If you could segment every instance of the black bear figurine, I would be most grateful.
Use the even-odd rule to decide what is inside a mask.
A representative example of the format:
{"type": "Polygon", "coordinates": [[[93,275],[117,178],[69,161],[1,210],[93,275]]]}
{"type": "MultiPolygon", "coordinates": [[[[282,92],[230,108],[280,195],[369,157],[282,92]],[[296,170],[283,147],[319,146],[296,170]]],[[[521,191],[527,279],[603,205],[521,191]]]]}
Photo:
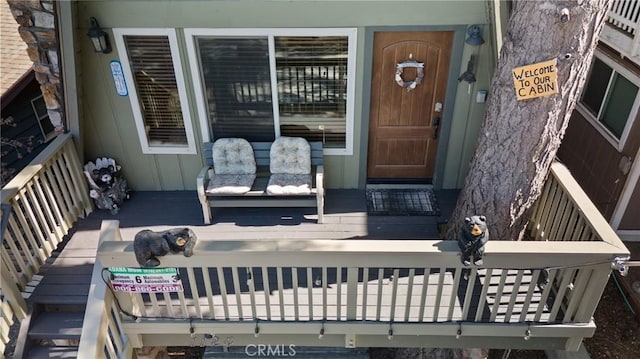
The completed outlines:
{"type": "Polygon", "coordinates": [[[188,257],[192,256],[194,247],[196,243],[197,239],[192,230],[188,228],[176,228],[157,232],[149,230],[143,230],[137,233],[134,239],[134,250],[137,262],[143,267],[155,267],[161,264],[156,256],[163,256],[170,252],[173,253],[183,252],[184,256],[188,257]]]}
{"type": "Polygon", "coordinates": [[[465,218],[465,223],[461,231],[461,235],[458,240],[458,244],[461,251],[461,261],[466,266],[470,265],[472,256],[475,265],[482,265],[483,263],[482,256],[484,252],[484,247],[489,238],[488,230],[485,216],[474,216],[465,218]]]}

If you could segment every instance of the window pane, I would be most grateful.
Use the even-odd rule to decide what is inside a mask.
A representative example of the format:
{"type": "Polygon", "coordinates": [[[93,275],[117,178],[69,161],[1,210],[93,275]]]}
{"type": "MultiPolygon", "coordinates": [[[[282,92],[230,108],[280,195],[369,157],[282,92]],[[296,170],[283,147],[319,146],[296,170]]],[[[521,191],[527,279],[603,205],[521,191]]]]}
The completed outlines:
{"type": "Polygon", "coordinates": [[[213,139],[225,137],[243,137],[250,141],[271,141],[275,140],[269,60],[268,42],[267,38],[241,38],[199,37],[197,40],[202,78],[204,86],[210,127],[213,139]]]}
{"type": "Polygon", "coordinates": [[[631,81],[616,73],[609,95],[609,99],[601,119],[601,122],[619,139],[623,132],[629,116],[638,91],[638,87],[634,85],[631,81]]]}
{"type": "Polygon", "coordinates": [[[594,116],[598,116],[612,72],[612,69],[599,59],[595,59],[593,65],[590,76],[585,86],[582,98],[582,102],[590,111],[594,116]]]}
{"type": "Polygon", "coordinates": [[[277,37],[275,43],[276,62],[281,134],[285,136],[300,136],[312,141],[324,141],[325,147],[344,148],[346,141],[346,101],[347,79],[348,37],[277,37]]]}
{"type": "Polygon", "coordinates": [[[150,145],[168,144],[173,145],[187,145],[187,140],[183,117],[170,48],[168,36],[143,36],[125,35],[124,40],[134,80],[148,141],[150,145]]]}

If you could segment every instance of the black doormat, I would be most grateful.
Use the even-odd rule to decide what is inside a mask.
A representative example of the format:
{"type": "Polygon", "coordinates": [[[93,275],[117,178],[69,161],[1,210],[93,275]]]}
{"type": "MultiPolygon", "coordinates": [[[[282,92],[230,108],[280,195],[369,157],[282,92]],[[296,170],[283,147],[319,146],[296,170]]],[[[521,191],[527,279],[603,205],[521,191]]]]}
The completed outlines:
{"type": "Polygon", "coordinates": [[[437,205],[435,194],[432,189],[376,189],[366,189],[367,205],[367,211],[369,215],[376,216],[438,216],[440,211],[437,205]]]}

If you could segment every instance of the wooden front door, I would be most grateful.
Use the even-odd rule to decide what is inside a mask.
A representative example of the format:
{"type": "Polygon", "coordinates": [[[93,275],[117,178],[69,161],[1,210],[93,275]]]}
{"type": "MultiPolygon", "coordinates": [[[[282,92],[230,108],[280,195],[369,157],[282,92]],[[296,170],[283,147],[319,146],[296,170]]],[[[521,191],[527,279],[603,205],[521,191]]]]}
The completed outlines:
{"type": "Polygon", "coordinates": [[[442,125],[443,112],[451,51],[453,32],[377,32],[374,38],[368,157],[368,179],[427,180],[433,178],[439,132],[442,125]],[[419,69],[415,67],[404,67],[400,76],[403,83],[398,84],[395,77],[398,65],[408,60],[413,60],[424,64],[424,75],[421,82],[412,89],[402,87],[401,85],[409,86],[418,76],[419,69]]]}

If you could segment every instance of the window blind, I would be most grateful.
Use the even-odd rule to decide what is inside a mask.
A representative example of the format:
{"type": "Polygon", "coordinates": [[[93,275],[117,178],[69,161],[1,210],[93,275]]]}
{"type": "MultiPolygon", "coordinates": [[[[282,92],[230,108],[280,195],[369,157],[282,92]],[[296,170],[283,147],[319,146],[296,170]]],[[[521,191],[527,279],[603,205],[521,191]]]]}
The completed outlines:
{"type": "Polygon", "coordinates": [[[271,83],[270,75],[268,41],[266,37],[246,38],[201,37],[197,41],[203,81],[206,93],[208,111],[212,135],[214,139],[226,137],[241,137],[251,141],[271,141],[275,139],[274,128],[271,83]]]}
{"type": "Polygon", "coordinates": [[[168,36],[161,35],[153,36],[145,35],[125,35],[124,40],[127,51],[148,140],[150,144],[172,144],[187,145],[187,139],[173,63],[168,36]]]}

